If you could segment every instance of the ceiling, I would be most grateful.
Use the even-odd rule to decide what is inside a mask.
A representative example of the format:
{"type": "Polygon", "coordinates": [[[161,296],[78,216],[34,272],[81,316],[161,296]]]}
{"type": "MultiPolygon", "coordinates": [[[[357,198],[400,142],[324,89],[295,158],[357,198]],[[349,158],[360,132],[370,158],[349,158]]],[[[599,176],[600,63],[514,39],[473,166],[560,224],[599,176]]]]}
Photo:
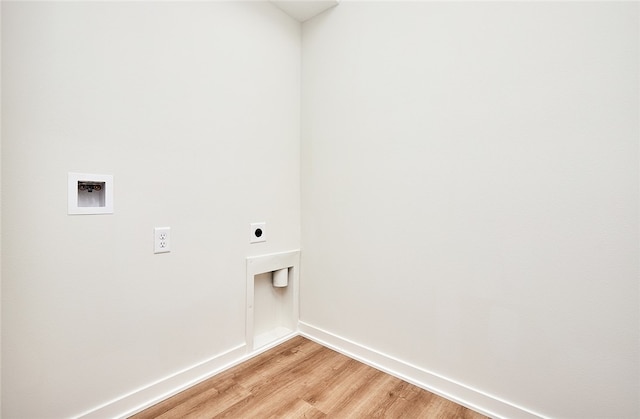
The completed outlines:
{"type": "Polygon", "coordinates": [[[323,12],[328,9],[338,5],[338,0],[279,0],[281,1],[271,0],[272,3],[293,18],[301,22],[303,22],[323,12]]]}

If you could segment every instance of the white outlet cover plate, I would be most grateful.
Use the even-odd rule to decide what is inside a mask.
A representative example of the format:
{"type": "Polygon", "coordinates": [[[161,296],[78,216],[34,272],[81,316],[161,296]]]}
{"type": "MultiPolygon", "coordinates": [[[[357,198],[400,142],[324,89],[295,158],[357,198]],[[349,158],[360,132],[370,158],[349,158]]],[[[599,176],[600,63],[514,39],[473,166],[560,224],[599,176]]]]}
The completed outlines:
{"type": "Polygon", "coordinates": [[[155,227],[154,230],[154,253],[166,253],[171,251],[170,244],[170,227],[155,227]]]}
{"type": "Polygon", "coordinates": [[[260,222],[256,223],[250,223],[250,243],[257,243],[266,241],[266,222],[260,222]]]}

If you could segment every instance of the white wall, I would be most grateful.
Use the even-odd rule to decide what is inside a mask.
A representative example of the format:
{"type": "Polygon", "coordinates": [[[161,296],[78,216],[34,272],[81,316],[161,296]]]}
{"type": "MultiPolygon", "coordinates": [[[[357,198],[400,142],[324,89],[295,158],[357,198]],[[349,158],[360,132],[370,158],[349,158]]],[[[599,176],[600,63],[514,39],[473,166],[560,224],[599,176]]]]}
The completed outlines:
{"type": "MultiPolygon", "coordinates": [[[[2,109],[1,98],[0,101],[0,301],[1,303],[2,285],[2,221],[2,184],[1,180],[2,166],[2,137],[1,133],[2,121],[2,109]]],[[[1,385],[2,365],[1,361],[2,357],[2,332],[1,334],[2,326],[2,311],[0,306],[0,417],[2,410],[2,389],[1,385]]],[[[2,52],[1,54],[2,46],[2,8],[0,4],[0,99],[2,96],[2,52]]]]}
{"type": "Polygon", "coordinates": [[[638,208],[638,68],[638,3],[572,2],[342,2],[340,6],[303,25],[302,252],[301,322],[542,415],[566,418],[639,417],[638,208]]]}
{"type": "MultiPolygon", "coordinates": [[[[538,413],[555,417],[639,417],[638,399],[638,3],[344,3],[303,25],[303,251],[301,293],[302,321],[538,413]]],[[[26,3],[2,2],[2,417],[61,417],[79,414],[244,343],[245,256],[296,248],[300,244],[299,181],[300,26],[265,3],[26,3]],[[67,216],[66,176],[69,171],[115,174],[115,214],[111,216],[67,216]],[[152,228],[171,225],[173,253],[152,255],[152,228]],[[247,244],[249,221],[268,221],[269,242],[259,245],[247,244]]]]}
{"type": "Polygon", "coordinates": [[[139,2],[2,2],[2,229],[2,353],[2,417],[61,418],[81,413],[244,343],[245,311],[245,256],[299,248],[299,173],[300,25],[267,3],[139,2]],[[115,215],[67,216],[66,185],[68,171],[115,175],[115,215]],[[172,226],[172,253],[153,255],[153,226],[172,226]],[[267,221],[269,240],[265,244],[248,245],[250,222],[267,221]]]}

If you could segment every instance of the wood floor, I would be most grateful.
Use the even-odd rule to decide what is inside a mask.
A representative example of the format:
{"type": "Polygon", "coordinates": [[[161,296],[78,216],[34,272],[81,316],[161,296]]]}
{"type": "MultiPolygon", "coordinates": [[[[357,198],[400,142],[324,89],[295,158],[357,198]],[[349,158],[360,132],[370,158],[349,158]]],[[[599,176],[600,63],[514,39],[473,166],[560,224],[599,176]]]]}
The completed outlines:
{"type": "Polygon", "coordinates": [[[133,416],[134,419],[163,418],[374,418],[461,418],[478,419],[486,417],[475,412],[345,356],[302,337],[296,337],[244,363],[215,376],[133,416]]]}

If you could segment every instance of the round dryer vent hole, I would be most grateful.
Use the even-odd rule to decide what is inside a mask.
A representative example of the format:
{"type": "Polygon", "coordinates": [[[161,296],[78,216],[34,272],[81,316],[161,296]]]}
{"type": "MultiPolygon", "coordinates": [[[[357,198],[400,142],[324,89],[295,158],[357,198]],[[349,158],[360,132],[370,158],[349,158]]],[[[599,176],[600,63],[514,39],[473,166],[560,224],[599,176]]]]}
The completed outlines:
{"type": "Polygon", "coordinates": [[[250,223],[250,243],[257,243],[266,241],[266,222],[262,222],[258,223],[250,223]]]}

